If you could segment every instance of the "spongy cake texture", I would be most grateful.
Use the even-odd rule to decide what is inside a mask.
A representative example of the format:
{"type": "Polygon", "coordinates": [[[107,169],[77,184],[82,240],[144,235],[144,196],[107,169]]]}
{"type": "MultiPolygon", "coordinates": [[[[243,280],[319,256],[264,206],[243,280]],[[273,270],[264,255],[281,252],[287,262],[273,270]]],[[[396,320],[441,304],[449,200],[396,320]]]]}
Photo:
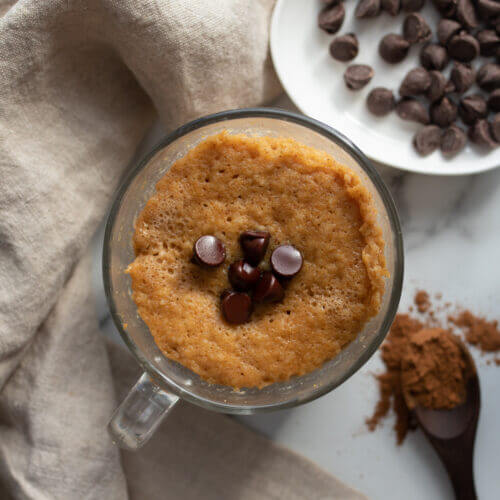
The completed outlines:
{"type": "Polygon", "coordinates": [[[210,382],[237,387],[260,387],[314,370],[333,357],[356,337],[367,320],[378,312],[387,274],[384,253],[384,243],[371,196],[355,174],[325,153],[302,145],[291,139],[234,135],[224,132],[206,139],[177,161],[158,183],[156,189],[136,221],[134,239],[136,258],[128,269],[132,279],[133,298],[140,314],[165,356],[179,362],[210,382]],[[258,305],[249,323],[233,326],[224,320],[220,311],[220,294],[228,286],[227,269],[230,262],[243,257],[238,241],[241,232],[254,229],[266,230],[272,235],[265,262],[269,261],[270,252],[280,244],[291,243],[303,253],[304,267],[287,287],[284,300],[280,303],[258,305]],[[227,251],[226,263],[215,269],[204,269],[191,262],[193,243],[204,234],[215,235],[225,243],[227,251]]]}

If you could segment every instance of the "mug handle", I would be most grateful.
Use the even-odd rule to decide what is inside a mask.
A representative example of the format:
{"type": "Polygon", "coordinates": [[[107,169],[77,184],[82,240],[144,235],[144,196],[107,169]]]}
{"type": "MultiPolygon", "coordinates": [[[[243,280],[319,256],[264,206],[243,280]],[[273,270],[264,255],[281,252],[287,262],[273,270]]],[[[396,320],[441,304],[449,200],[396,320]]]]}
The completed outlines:
{"type": "Polygon", "coordinates": [[[179,397],[173,394],[166,392],[153,382],[145,372],[137,382],[113,414],[108,424],[108,432],[114,444],[124,449],[134,451],[143,446],[151,437],[159,425],[178,401],[179,397]]]}

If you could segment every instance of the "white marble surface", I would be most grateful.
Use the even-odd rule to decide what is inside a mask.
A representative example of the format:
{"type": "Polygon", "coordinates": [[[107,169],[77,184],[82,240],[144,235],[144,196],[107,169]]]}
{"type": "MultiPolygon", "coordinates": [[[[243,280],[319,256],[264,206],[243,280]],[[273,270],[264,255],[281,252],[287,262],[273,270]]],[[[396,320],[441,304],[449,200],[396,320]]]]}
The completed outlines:
{"type": "MultiPolygon", "coordinates": [[[[405,281],[401,304],[403,309],[410,305],[415,290],[422,288],[435,293],[442,292],[445,300],[462,303],[478,313],[500,320],[500,275],[500,169],[474,176],[456,177],[437,177],[407,173],[380,166],[379,170],[393,193],[402,221],[406,254],[405,281]]],[[[373,499],[382,500],[452,499],[453,495],[446,476],[433,451],[419,432],[412,433],[401,447],[397,447],[391,427],[394,420],[388,419],[379,431],[371,433],[366,430],[364,419],[372,410],[377,397],[377,390],[372,374],[382,367],[377,354],[355,375],[332,393],[301,407],[261,416],[240,417],[244,423],[262,432],[274,440],[306,456],[373,499]]],[[[499,498],[500,484],[500,424],[500,367],[486,364],[486,359],[473,352],[479,368],[483,401],[474,463],[479,499],[490,500],[499,498]]],[[[113,339],[119,340],[107,310],[102,289],[100,256],[102,241],[102,227],[94,239],[94,267],[93,274],[96,296],[96,305],[103,331],[113,339]]],[[[158,125],[140,149],[139,156],[149,149],[163,133],[158,125]]],[[[288,99],[280,99],[278,106],[294,110],[288,99]]]]}

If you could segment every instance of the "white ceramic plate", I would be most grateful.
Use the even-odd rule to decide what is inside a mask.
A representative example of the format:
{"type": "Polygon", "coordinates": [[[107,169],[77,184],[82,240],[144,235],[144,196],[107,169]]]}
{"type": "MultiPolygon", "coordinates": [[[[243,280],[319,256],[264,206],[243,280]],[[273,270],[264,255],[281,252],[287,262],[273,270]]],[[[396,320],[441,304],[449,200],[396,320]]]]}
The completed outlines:
{"type": "MultiPolygon", "coordinates": [[[[360,45],[359,54],[353,62],[370,64],[375,69],[375,75],[370,84],[360,91],[349,91],[345,86],[342,76],[348,64],[335,61],[329,54],[329,44],[333,37],[317,28],[317,16],[321,8],[321,0],[278,0],[273,15],[271,29],[271,51],[276,70],[284,88],[294,103],[302,112],[327,124],[345,134],[370,158],[381,163],[406,170],[428,174],[455,175],[477,173],[500,166],[500,148],[487,152],[470,144],[453,159],[445,159],[439,150],[424,158],[419,156],[413,149],[412,138],[421,125],[400,120],[394,112],[383,118],[374,117],[366,108],[365,99],[371,88],[382,86],[397,90],[402,79],[409,70],[418,65],[418,56],[420,45],[412,48],[406,59],[400,64],[393,65],[383,62],[378,53],[378,44],[383,35],[390,32],[400,33],[404,15],[394,18],[385,13],[374,19],[358,20],[354,19],[355,0],[345,0],[346,14],[344,23],[338,34],[353,32],[357,34],[360,45]]],[[[432,6],[428,6],[421,12],[432,28],[436,25],[438,17],[432,6]]]]}

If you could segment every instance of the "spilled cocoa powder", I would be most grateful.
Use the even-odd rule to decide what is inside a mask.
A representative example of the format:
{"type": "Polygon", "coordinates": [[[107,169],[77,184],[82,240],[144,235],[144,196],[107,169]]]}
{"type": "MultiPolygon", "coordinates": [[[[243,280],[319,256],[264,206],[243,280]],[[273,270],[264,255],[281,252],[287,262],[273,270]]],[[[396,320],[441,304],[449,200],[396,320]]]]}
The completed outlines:
{"type": "Polygon", "coordinates": [[[430,298],[428,293],[425,291],[421,290],[416,293],[414,300],[414,302],[417,308],[420,313],[424,313],[428,311],[431,306],[430,298]]]}
{"type": "Polygon", "coordinates": [[[500,331],[498,327],[498,321],[488,321],[484,318],[474,316],[469,310],[459,312],[456,316],[449,316],[448,320],[456,326],[462,329],[465,333],[465,338],[468,343],[480,349],[483,353],[490,352],[498,352],[500,349],[500,331]]]}
{"type": "MultiPolygon", "coordinates": [[[[376,376],[379,390],[379,398],[372,416],[365,421],[370,431],[375,430],[383,418],[387,416],[392,408],[396,418],[394,426],[398,445],[403,442],[408,432],[417,427],[411,410],[407,407],[403,394],[403,390],[409,391],[416,404],[436,409],[451,408],[461,403],[465,396],[465,389],[467,376],[463,354],[453,339],[455,333],[461,333],[465,341],[485,353],[498,353],[500,349],[500,332],[497,321],[490,321],[485,318],[474,315],[470,310],[464,310],[457,307],[457,311],[440,321],[440,313],[449,309],[452,304],[448,302],[434,306],[427,291],[419,291],[413,299],[418,313],[418,318],[404,312],[397,314],[386,339],[381,347],[381,356],[386,371],[376,376]]],[[[500,361],[497,357],[486,362],[500,365],[500,361]]]]}

